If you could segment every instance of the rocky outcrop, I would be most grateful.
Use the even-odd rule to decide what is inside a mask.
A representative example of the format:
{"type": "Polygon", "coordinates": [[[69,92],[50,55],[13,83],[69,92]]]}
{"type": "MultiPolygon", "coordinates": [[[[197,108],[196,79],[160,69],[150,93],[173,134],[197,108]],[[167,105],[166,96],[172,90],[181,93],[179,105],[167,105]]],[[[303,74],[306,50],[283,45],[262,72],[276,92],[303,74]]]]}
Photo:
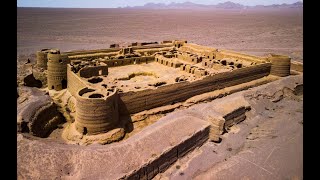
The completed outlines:
{"type": "Polygon", "coordinates": [[[53,102],[51,98],[43,92],[36,88],[24,87],[18,87],[18,94],[19,96],[17,100],[17,132],[28,132],[35,136],[42,137],[46,137],[56,128],[59,123],[63,122],[64,118],[58,111],[56,106],[53,102]]]}
{"type": "Polygon", "coordinates": [[[47,87],[47,71],[42,68],[40,68],[36,66],[34,67],[32,72],[35,79],[39,81],[41,81],[42,85],[43,88],[47,87]]]}
{"type": "Polygon", "coordinates": [[[31,63],[27,63],[29,64],[25,64],[17,65],[18,70],[17,79],[18,84],[30,87],[35,87],[39,88],[46,87],[47,85],[47,81],[46,72],[47,71],[42,68],[31,63]]]}
{"type": "Polygon", "coordinates": [[[34,73],[30,74],[25,77],[24,76],[23,82],[24,80],[24,85],[30,87],[34,87],[41,88],[42,86],[42,82],[39,80],[35,79],[34,75],[32,74],[34,73]]]}

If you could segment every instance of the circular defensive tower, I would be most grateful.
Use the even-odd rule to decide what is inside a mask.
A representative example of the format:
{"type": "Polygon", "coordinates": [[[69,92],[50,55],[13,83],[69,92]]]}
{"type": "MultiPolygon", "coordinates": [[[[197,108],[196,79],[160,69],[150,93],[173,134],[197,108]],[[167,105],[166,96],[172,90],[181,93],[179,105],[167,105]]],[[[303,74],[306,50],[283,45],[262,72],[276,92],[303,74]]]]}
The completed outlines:
{"type": "Polygon", "coordinates": [[[51,49],[41,49],[41,50],[36,52],[36,54],[37,66],[42,68],[47,69],[47,55],[50,50],[51,49]]]}
{"type": "Polygon", "coordinates": [[[274,54],[270,54],[268,58],[268,59],[271,63],[271,69],[270,74],[282,77],[291,75],[290,74],[290,72],[291,58],[289,56],[279,55],[274,54]]]}
{"type": "Polygon", "coordinates": [[[92,135],[104,133],[115,128],[119,120],[118,103],[118,95],[116,89],[110,89],[102,91],[87,88],[83,88],[77,92],[76,97],[76,109],[75,126],[77,131],[83,134],[92,135]]]}
{"type": "Polygon", "coordinates": [[[60,50],[56,49],[52,50],[50,50],[47,55],[48,60],[47,67],[48,68],[47,77],[48,89],[62,90],[63,89],[67,87],[67,70],[68,56],[60,54],[60,50]]]}

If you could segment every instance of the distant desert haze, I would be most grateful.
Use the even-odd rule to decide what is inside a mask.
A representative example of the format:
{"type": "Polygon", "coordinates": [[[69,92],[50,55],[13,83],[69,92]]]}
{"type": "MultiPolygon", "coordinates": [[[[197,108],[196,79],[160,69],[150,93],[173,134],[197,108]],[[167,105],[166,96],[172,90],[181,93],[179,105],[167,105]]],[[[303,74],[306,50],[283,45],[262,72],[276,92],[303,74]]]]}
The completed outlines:
{"type": "Polygon", "coordinates": [[[28,55],[33,54],[38,50],[46,47],[51,48],[58,48],[62,51],[66,51],[80,49],[87,49],[108,48],[110,44],[117,43],[121,45],[127,45],[133,42],[156,41],[179,39],[184,39],[194,43],[214,47],[220,49],[228,49],[258,55],[264,55],[268,53],[278,53],[291,56],[294,60],[303,61],[303,9],[299,8],[233,9],[146,9],[132,9],[128,8],[116,9],[74,9],[62,8],[58,9],[54,8],[17,8],[17,47],[18,55],[28,55]]]}

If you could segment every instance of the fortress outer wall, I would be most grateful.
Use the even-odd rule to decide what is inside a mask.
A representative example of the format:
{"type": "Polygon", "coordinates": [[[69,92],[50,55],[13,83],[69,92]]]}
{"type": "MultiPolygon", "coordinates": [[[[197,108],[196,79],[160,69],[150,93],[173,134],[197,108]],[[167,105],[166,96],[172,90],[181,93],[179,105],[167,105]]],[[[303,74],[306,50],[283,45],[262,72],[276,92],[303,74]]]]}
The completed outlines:
{"type": "Polygon", "coordinates": [[[237,69],[231,72],[227,72],[205,77],[203,79],[192,82],[183,82],[156,88],[158,89],[152,90],[146,90],[134,92],[119,93],[120,97],[119,112],[123,114],[130,114],[153,108],[160,106],[167,105],[176,102],[183,101],[193,96],[219,89],[243,83],[257,79],[261,78],[270,74],[271,63],[266,63],[253,66],[237,69]]]}

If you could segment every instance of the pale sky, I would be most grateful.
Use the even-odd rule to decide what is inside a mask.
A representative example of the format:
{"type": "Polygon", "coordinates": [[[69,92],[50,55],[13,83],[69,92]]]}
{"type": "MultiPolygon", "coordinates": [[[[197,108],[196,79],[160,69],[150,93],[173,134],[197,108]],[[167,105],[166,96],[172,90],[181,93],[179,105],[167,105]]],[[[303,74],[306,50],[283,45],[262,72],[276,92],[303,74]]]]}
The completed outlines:
{"type": "MultiPolygon", "coordinates": [[[[187,1],[199,4],[216,4],[228,1],[228,0],[21,0],[17,0],[17,7],[64,7],[87,8],[112,8],[130,6],[140,6],[150,2],[155,3],[163,3],[168,4],[174,2],[179,3],[183,2],[187,2],[187,1]]],[[[241,4],[250,6],[257,5],[263,5],[280,4],[285,3],[289,4],[294,3],[298,1],[303,1],[301,0],[229,0],[230,1],[241,4]]]]}

